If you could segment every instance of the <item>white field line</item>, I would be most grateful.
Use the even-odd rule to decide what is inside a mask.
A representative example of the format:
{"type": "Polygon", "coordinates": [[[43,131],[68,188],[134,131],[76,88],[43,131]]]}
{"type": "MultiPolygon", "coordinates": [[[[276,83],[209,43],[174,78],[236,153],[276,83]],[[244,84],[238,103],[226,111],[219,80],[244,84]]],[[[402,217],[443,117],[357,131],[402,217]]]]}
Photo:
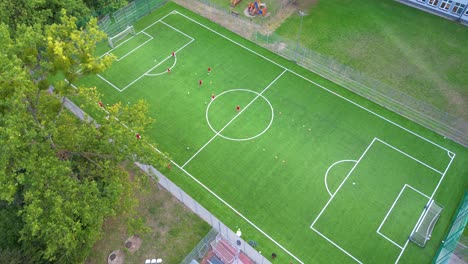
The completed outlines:
{"type": "Polygon", "coordinates": [[[153,36],[147,33],[143,30],[142,29],[139,33],[145,34],[146,35],[151,38],[153,38],[153,36]]]}
{"type": "MultiPolygon", "coordinates": [[[[159,72],[161,73],[151,74],[146,74],[146,76],[157,76],[161,75],[166,74],[168,73],[166,69],[165,71],[159,72]]],[[[174,61],[173,65],[168,69],[173,69],[175,66],[177,62],[177,56],[174,56],[174,61]]],[[[166,60],[169,58],[164,59],[166,60]]],[[[160,65],[159,63],[158,65],[160,65]]]]}
{"type": "Polygon", "coordinates": [[[377,230],[377,233],[385,238],[392,243],[398,247],[398,248],[403,249],[403,247],[392,240],[382,233],[381,234],[380,230],[386,221],[391,212],[399,199],[401,195],[404,191],[407,186],[409,188],[428,199],[431,198],[418,190],[407,184],[405,184],[402,188],[400,192],[384,218],[379,227],[377,230]]]}
{"type": "Polygon", "coordinates": [[[330,198],[326,204],[322,209],[319,214],[313,222],[310,227],[312,228],[313,226],[317,221],[323,213],[335,196],[341,188],[348,178],[352,173],[362,159],[373,144],[375,142],[376,138],[374,138],[357,161],[345,178],[342,182],[337,189],[330,198]]]}
{"type": "MultiPolygon", "coordinates": [[[[435,189],[429,198],[429,200],[433,200],[433,198],[444,178],[454,159],[456,155],[455,153],[448,151],[448,153],[452,153],[453,155],[448,165],[443,173],[441,178],[438,183],[435,189]]],[[[408,239],[405,244],[397,259],[395,263],[396,264],[398,263],[406,248],[410,240],[408,239]]],[[[425,213],[425,211],[423,211],[423,212],[420,217],[420,218],[414,227],[411,233],[412,235],[418,226],[421,220],[425,213]]]]}
{"type": "Polygon", "coordinates": [[[180,30],[176,28],[161,20],[160,22],[165,25],[180,33],[189,38],[193,40],[195,39],[193,38],[180,30]]]}
{"type": "Polygon", "coordinates": [[[328,241],[330,243],[339,249],[354,260],[359,263],[362,264],[362,262],[360,261],[355,257],[342,248],[334,242],[324,235],[314,228],[312,226],[311,229],[315,231],[318,234],[328,241]]]}
{"type": "MultiPolygon", "coordinates": [[[[145,30],[149,29],[151,27],[160,22],[162,22],[163,19],[172,14],[173,13],[168,13],[168,14],[164,16],[158,20],[154,22],[137,33],[134,35],[143,34],[144,34],[150,37],[151,37],[151,39],[146,41],[142,44],[141,44],[136,48],[117,60],[118,61],[119,61],[145,44],[150,41],[154,39],[155,38],[151,35],[145,32],[145,30]]],[[[139,77],[123,88],[121,89],[119,88],[115,85],[99,74],[96,75],[114,88],[120,92],[124,91],[126,89],[137,81],[139,80],[149,72],[158,66],[169,58],[170,56],[169,57],[165,59],[139,77]]],[[[176,52],[178,52],[184,48],[189,44],[194,41],[194,38],[193,38],[179,30],[171,26],[164,22],[163,23],[163,24],[182,34],[190,39],[190,41],[186,44],[177,50],[176,52]]],[[[110,50],[100,56],[100,58],[110,53],[121,45],[125,43],[131,39],[135,37],[133,35],[132,37],[126,40],[110,50]]]]}
{"type": "Polygon", "coordinates": [[[152,37],[152,36],[146,33],[145,30],[151,27],[159,22],[163,19],[172,14],[170,13],[168,13],[168,14],[159,19],[135,34],[135,36],[133,36],[124,41],[113,48],[106,52],[102,55],[98,58],[100,58],[110,53],[117,48],[133,38],[137,35],[142,33],[147,35],[148,36],[152,37]]]}
{"type": "Polygon", "coordinates": [[[386,215],[378,228],[377,231],[379,233],[381,228],[390,214],[400,197],[407,185],[406,183],[402,188],[397,197],[391,206],[389,210],[388,210],[386,215]]]}
{"type": "Polygon", "coordinates": [[[430,140],[392,121],[376,113],[371,110],[366,108],[343,96],[338,94],[319,84],[291,70],[268,58],[260,54],[229,38],[218,32],[183,14],[175,10],[171,13],[176,13],[197,24],[218,35],[243,48],[264,59],[282,68],[287,70],[297,76],[315,85],[332,94],[370,113],[404,130],[409,133],[442,149],[446,151],[450,151],[449,150],[430,140]]]}
{"type": "MultiPolygon", "coordinates": [[[[147,71],[123,88],[122,89],[121,91],[123,91],[132,85],[136,82],[138,81],[154,69],[161,64],[173,56],[171,55],[170,55],[156,65],[152,67],[147,71]]],[[[190,44],[195,40],[193,39],[191,40],[183,46],[174,52],[178,52],[190,44]]]]}
{"type": "Polygon", "coordinates": [[[97,74],[97,76],[107,83],[120,92],[124,91],[123,90],[119,88],[105,78],[99,74],[97,74]]]}
{"type": "Polygon", "coordinates": [[[150,35],[146,34],[148,33],[142,32],[146,35],[150,37],[150,38],[141,44],[139,45],[135,48],[128,52],[124,55],[123,56],[116,59],[116,61],[120,61],[134,52],[139,49],[143,46],[150,41],[154,39],[154,37],[150,35]]]}
{"type": "Polygon", "coordinates": [[[269,88],[287,71],[285,70],[280,74],[267,86],[253,99],[238,113],[222,128],[206,143],[191,157],[182,165],[182,169],[184,167],[194,158],[210,143],[226,128],[239,116],[253,103],[269,88]]]}
{"type": "Polygon", "coordinates": [[[384,141],[377,138],[378,141],[397,151],[406,156],[412,159],[426,167],[440,174],[444,174],[443,173],[436,169],[419,160],[412,156],[399,149],[384,141]]]}
{"type": "Polygon", "coordinates": [[[379,232],[377,232],[377,233],[391,243],[397,247],[401,249],[403,249],[403,247],[391,239],[389,238],[385,235],[379,232]]]}
{"type": "Polygon", "coordinates": [[[196,182],[206,190],[212,195],[234,212],[238,215],[253,227],[266,237],[276,245],[292,257],[297,261],[302,264],[305,264],[301,260],[290,252],[283,246],[260,228],[247,218],[238,211],[235,208],[225,201],[213,191],[206,186],[196,178],[193,176],[182,167],[173,162],[173,164],[183,171],[189,177],[196,182]]]}
{"type": "Polygon", "coordinates": [[[422,192],[411,186],[412,185],[404,184],[409,188],[410,188],[420,194],[428,199],[430,199],[430,197],[422,192]]]}
{"type": "Polygon", "coordinates": [[[331,168],[340,163],[345,162],[358,162],[355,160],[341,160],[339,161],[338,161],[332,164],[327,170],[325,174],[324,180],[326,189],[330,196],[332,196],[332,194],[328,187],[327,180],[328,174],[331,169],[331,168]]]}
{"type": "MultiPolygon", "coordinates": [[[[173,160],[168,160],[173,164],[184,172],[188,176],[220,201],[233,211],[253,227],[266,237],[285,252],[295,259],[297,261],[302,264],[305,264],[301,260],[289,251],[283,246],[264,231],[257,226],[250,220],[238,211],[235,208],[225,201],[213,191],[184,169],[173,160]]],[[[151,144],[148,143],[153,149],[159,153],[166,158],[168,157],[158,149],[151,144]]],[[[134,131],[124,124],[120,123],[125,127],[132,132],[135,133],[134,131]]],[[[108,114],[110,114],[105,108],[100,108],[108,114]]],[[[76,89],[76,87],[72,83],[71,85],[76,89]]],[[[117,117],[113,117],[114,119],[118,121],[117,117]]]]}

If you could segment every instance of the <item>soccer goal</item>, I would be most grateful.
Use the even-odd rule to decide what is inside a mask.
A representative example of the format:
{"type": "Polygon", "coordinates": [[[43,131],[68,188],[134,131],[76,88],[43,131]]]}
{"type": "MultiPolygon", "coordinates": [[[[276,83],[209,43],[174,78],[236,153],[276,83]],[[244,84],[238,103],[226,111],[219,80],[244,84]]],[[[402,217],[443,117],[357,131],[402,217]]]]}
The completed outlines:
{"type": "Polygon", "coordinates": [[[135,30],[133,26],[127,26],[127,28],[112,37],[109,37],[108,40],[109,46],[112,48],[114,48],[116,44],[117,43],[123,39],[125,39],[129,34],[134,35],[135,35],[135,30]]]}
{"type": "Polygon", "coordinates": [[[426,243],[430,238],[434,227],[441,214],[443,207],[437,204],[434,200],[430,200],[430,201],[425,207],[423,216],[410,236],[410,240],[415,243],[421,247],[425,247],[426,243]]]}

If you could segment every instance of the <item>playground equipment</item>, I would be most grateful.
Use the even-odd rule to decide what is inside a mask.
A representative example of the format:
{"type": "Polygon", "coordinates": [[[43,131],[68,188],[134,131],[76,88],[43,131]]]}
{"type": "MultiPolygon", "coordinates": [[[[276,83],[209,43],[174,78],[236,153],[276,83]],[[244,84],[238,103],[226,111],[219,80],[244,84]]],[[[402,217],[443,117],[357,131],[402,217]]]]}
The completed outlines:
{"type": "Polygon", "coordinates": [[[254,2],[250,2],[248,5],[248,12],[250,16],[254,16],[258,15],[265,16],[267,13],[267,8],[265,3],[263,3],[259,0],[258,0],[254,2]]]}

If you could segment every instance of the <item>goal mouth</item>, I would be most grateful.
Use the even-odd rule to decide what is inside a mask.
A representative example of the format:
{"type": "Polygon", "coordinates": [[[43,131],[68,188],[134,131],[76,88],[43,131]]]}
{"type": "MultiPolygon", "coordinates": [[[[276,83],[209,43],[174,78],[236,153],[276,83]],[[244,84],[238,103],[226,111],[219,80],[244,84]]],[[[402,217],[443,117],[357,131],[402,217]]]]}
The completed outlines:
{"type": "Polygon", "coordinates": [[[437,204],[434,200],[430,200],[428,204],[426,205],[421,218],[418,222],[412,233],[409,238],[414,243],[421,247],[425,247],[428,240],[430,240],[432,232],[443,210],[443,207],[437,204]]]}
{"type": "Polygon", "coordinates": [[[134,27],[131,25],[129,26],[128,26],[122,31],[113,36],[108,38],[108,43],[111,48],[115,48],[117,43],[126,38],[129,34],[133,36],[136,34],[135,31],[134,27]]]}

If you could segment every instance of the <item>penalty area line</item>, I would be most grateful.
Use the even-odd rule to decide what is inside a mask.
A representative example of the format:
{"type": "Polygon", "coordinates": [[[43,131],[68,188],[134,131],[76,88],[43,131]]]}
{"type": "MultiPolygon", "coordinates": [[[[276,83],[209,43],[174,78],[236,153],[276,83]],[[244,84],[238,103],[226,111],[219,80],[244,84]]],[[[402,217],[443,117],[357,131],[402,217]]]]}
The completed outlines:
{"type": "Polygon", "coordinates": [[[314,224],[315,224],[326,209],[333,199],[338,192],[344,184],[349,177],[360,162],[367,152],[371,147],[377,139],[378,138],[374,138],[371,142],[367,147],[361,156],[356,162],[350,171],[342,182],[337,189],[330,198],[326,204],[322,209],[319,214],[310,226],[310,228],[313,228],[314,224]]]}
{"type": "Polygon", "coordinates": [[[358,259],[348,252],[342,248],[337,244],[327,237],[314,228],[312,227],[310,228],[313,230],[322,237],[337,248],[357,262],[361,264],[362,264],[362,262],[358,260],[358,259]]]}

